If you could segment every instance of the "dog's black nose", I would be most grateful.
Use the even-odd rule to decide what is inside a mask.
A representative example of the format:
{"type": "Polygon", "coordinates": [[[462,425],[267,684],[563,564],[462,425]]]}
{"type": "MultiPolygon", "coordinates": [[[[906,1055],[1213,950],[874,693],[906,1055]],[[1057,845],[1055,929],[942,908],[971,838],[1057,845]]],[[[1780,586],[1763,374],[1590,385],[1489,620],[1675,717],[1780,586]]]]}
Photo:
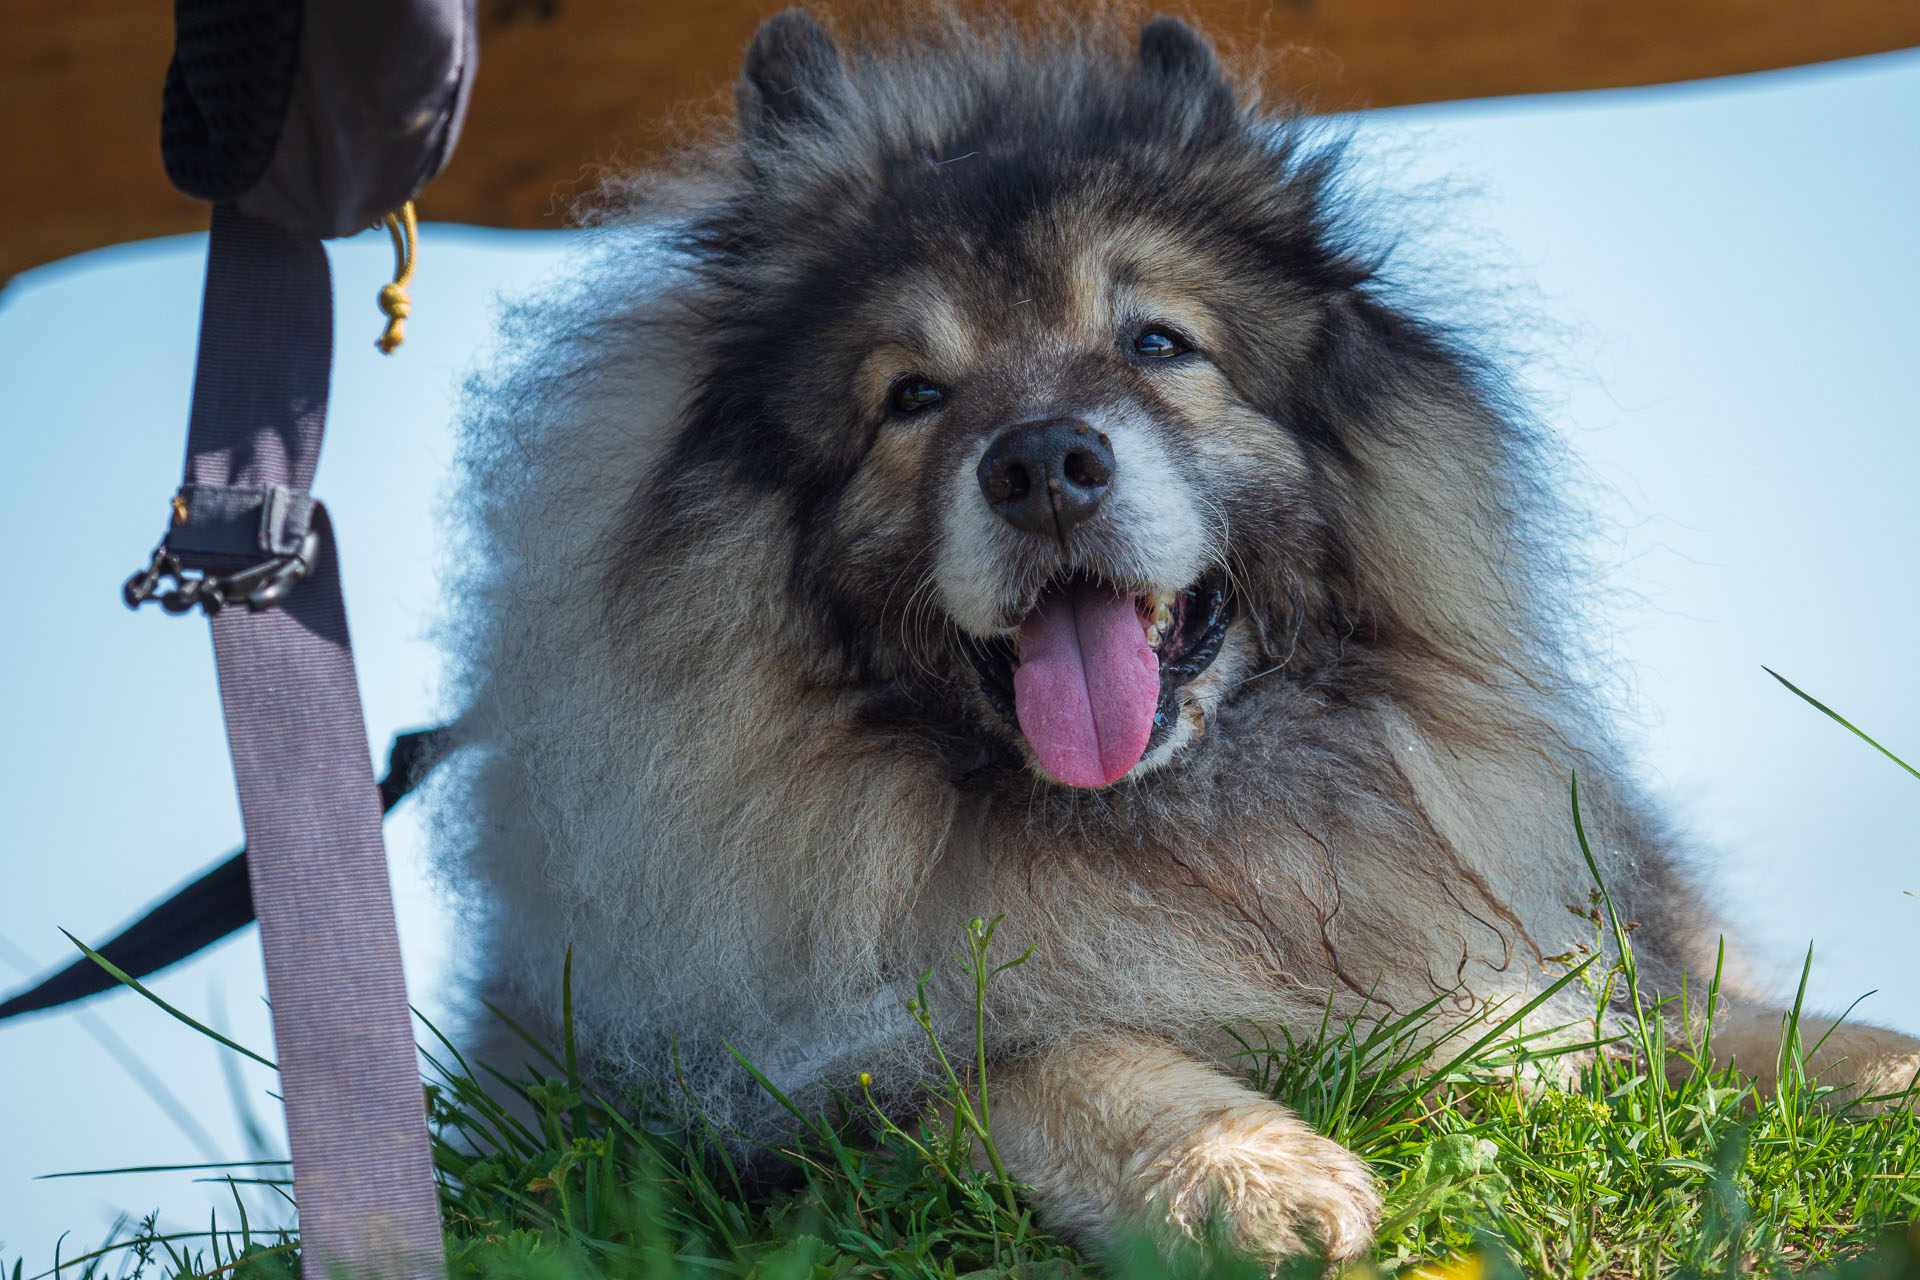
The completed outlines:
{"type": "Polygon", "coordinates": [[[991,443],[978,466],[978,481],[989,503],[1002,517],[1019,529],[1046,537],[1061,537],[1095,513],[1113,481],[1115,458],[1107,437],[1079,419],[1063,418],[1011,426],[991,443]]]}

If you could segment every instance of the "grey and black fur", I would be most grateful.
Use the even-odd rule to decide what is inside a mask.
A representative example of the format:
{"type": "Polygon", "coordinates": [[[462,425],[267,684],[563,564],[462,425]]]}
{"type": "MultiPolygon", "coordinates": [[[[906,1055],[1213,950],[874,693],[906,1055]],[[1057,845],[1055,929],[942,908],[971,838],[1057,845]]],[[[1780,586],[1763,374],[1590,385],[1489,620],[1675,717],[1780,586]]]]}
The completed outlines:
{"type": "MultiPolygon", "coordinates": [[[[1340,199],[1338,152],[1292,111],[1266,104],[1183,23],[1058,23],[1050,33],[926,16],[841,33],[794,12],[769,21],[746,56],[735,129],[603,191],[590,250],[568,285],[510,315],[503,368],[475,386],[465,456],[469,532],[457,635],[472,747],[442,802],[444,855],[485,918],[477,957],[488,993],[540,1024],[571,944],[578,1033],[607,1079],[658,1085],[677,1051],[698,1104],[723,1125],[768,1137],[782,1122],[723,1047],[737,1047],[809,1103],[867,1071],[882,1099],[916,1107],[926,1046],[899,1006],[916,975],[935,966],[935,1015],[953,1036],[970,1010],[952,986],[961,921],[1004,914],[1004,953],[1036,952],[992,985],[989,1027],[1002,1149],[1055,1223],[1096,1243],[1127,1223],[1176,1232],[1223,1211],[1244,1246],[1267,1254],[1364,1246],[1377,1198],[1359,1162],[1228,1078],[1223,1019],[1317,1026],[1330,997],[1341,1014],[1367,1018],[1443,996],[1452,1015],[1539,990],[1590,927],[1567,912],[1591,887],[1568,813],[1576,769],[1595,852],[1659,991],[1712,970],[1718,929],[1675,870],[1672,832],[1631,784],[1571,670],[1560,622],[1568,586],[1537,431],[1463,342],[1400,304],[1381,255],[1340,199]],[[1015,632],[1040,594],[1070,579],[1219,612],[1166,644],[1201,670],[1164,671],[1161,713],[1144,760],[1112,786],[1069,789],[1046,776],[1006,708],[1015,632]],[[1086,523],[1041,537],[1000,518],[982,490],[985,453],[1017,423],[1086,424],[1112,446],[1112,483],[1086,523]],[[1210,619],[1216,653],[1192,653],[1210,619]]],[[[1844,1046],[1863,1083],[1913,1067],[1915,1045],[1868,1029],[1844,1046]]],[[[1761,1066],[1776,1013],[1740,1005],[1718,1043],[1761,1066]]]]}

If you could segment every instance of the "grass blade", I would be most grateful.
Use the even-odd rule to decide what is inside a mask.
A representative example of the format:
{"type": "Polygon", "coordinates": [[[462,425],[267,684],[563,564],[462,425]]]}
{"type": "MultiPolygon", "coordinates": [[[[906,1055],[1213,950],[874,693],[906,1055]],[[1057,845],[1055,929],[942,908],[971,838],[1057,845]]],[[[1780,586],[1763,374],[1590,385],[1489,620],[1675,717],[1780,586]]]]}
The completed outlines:
{"type": "Polygon", "coordinates": [[[122,984],[134,990],[169,1015],[211,1039],[277,1072],[277,1064],[221,1034],[168,1003],[74,935],[62,928],[62,933],[87,957],[122,984]]]}
{"type": "Polygon", "coordinates": [[[1764,670],[1793,693],[1858,737],[1914,777],[1920,780],[1920,772],[1832,709],[1807,693],[1772,669],[1762,666],[1764,670]]]}

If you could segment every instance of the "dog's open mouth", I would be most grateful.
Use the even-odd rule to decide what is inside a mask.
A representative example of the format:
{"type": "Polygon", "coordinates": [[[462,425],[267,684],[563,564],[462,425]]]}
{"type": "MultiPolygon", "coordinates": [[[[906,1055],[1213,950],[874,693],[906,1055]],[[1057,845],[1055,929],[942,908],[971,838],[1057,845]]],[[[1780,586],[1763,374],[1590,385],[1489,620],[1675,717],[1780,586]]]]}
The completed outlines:
{"type": "Polygon", "coordinates": [[[969,642],[965,647],[990,701],[1020,729],[1045,772],[1060,782],[1077,787],[1103,787],[1126,775],[1173,726],[1178,714],[1177,691],[1207,669],[1217,656],[1232,618],[1233,601],[1221,578],[1205,578],[1181,592],[1140,596],[1076,575],[1051,582],[1019,625],[1018,636],[969,642]]]}

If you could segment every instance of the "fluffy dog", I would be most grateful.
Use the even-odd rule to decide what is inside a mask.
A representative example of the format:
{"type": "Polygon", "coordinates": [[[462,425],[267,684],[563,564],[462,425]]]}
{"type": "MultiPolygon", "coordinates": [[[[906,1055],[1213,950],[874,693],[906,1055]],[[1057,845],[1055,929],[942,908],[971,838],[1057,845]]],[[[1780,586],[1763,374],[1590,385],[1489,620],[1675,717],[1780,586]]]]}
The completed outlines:
{"type": "MultiPolygon", "coordinates": [[[[605,1078],[666,1082],[676,1052],[701,1108],[748,1137],[776,1134],[780,1117],[732,1063],[730,1044],[807,1101],[868,1071],[889,1105],[917,1107],[926,1045],[900,1004],[931,965],[935,1021],[964,1038],[969,1001],[945,986],[961,920],[1005,914],[1001,937],[1035,955],[990,987],[991,1103],[1002,1155],[1054,1224],[1096,1245],[1126,1227],[1178,1234],[1217,1216],[1248,1251],[1349,1256],[1367,1244],[1379,1199],[1363,1162],[1236,1080],[1223,1022],[1317,1026],[1331,997],[1342,1017],[1372,1018],[1444,995],[1449,1017],[1538,991],[1589,927],[1566,911],[1592,887],[1567,804],[1576,770],[1598,865],[1635,934],[1642,981],[1664,994],[1712,974],[1719,930],[1676,871],[1675,836],[1628,779],[1573,670],[1562,622],[1568,585],[1539,435],[1463,341],[1408,310],[1338,196],[1338,158],[1297,115],[1267,108],[1179,21],[1033,38],[941,19],[837,42],[815,19],[789,12],[762,27],[738,83],[738,129],[605,190],[592,251],[572,282],[509,318],[507,367],[476,385],[465,453],[470,536],[458,634],[473,749],[444,802],[447,857],[486,912],[481,953],[491,994],[538,1023],[573,945],[577,1031],[605,1078]]],[[[1858,1088],[1899,1087],[1920,1060],[1911,1041],[1844,1028],[1827,1050],[1858,1088]]],[[[1774,1061],[1779,1010],[1736,997],[1714,1044],[1752,1068],[1774,1061]]]]}

